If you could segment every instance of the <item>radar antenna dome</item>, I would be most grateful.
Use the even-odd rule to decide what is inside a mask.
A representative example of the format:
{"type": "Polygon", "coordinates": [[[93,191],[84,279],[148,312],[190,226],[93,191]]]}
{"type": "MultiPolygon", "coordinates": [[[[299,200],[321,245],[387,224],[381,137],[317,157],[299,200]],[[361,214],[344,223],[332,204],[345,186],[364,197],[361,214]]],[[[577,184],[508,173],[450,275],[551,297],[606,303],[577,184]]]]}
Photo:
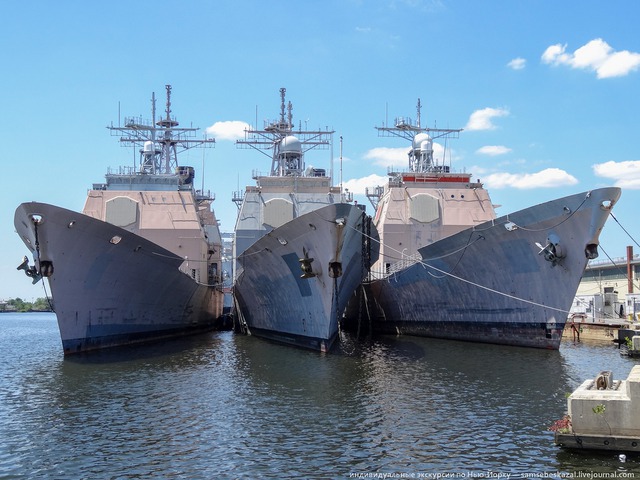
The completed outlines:
{"type": "Polygon", "coordinates": [[[426,133],[420,133],[415,135],[412,143],[412,149],[415,150],[422,150],[420,151],[432,150],[432,140],[430,136],[426,133]]]}
{"type": "Polygon", "coordinates": [[[300,140],[294,136],[287,136],[282,139],[280,147],[280,153],[302,153],[302,148],[300,140]]]}
{"type": "Polygon", "coordinates": [[[145,141],[143,147],[143,152],[146,154],[154,154],[156,150],[154,141],[145,141]]]}

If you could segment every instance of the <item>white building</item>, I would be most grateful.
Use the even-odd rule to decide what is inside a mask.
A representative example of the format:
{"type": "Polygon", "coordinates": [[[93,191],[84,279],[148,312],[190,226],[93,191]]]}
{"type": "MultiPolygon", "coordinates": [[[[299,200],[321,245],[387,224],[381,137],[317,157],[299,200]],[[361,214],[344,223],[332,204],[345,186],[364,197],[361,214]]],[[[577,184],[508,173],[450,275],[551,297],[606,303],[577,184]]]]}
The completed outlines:
{"type": "Polygon", "coordinates": [[[586,320],[611,319],[623,317],[630,320],[640,321],[640,255],[634,255],[632,247],[627,247],[627,257],[600,259],[589,262],[578,289],[571,310],[571,314],[583,315],[586,320]]]}

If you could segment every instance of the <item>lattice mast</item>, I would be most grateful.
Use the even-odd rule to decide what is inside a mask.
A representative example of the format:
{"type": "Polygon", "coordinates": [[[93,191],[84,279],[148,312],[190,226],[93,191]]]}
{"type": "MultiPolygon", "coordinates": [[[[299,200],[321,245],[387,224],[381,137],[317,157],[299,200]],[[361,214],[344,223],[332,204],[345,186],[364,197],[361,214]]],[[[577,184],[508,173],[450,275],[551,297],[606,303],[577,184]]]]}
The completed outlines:
{"type": "Polygon", "coordinates": [[[409,171],[416,173],[431,172],[443,170],[446,155],[446,147],[441,166],[434,161],[433,152],[433,140],[440,139],[459,138],[459,133],[464,129],[446,129],[421,127],[421,102],[418,97],[417,108],[417,119],[415,125],[410,117],[396,117],[393,127],[375,127],[378,131],[378,136],[383,137],[390,137],[395,136],[403,138],[412,142],[412,147],[408,154],[409,158],[409,171]]]}
{"type": "Polygon", "coordinates": [[[303,129],[301,124],[298,130],[294,130],[292,120],[292,103],[285,100],[286,88],[280,88],[281,105],[280,110],[280,118],[276,121],[265,121],[263,130],[251,129],[245,130],[245,138],[236,142],[238,148],[253,148],[272,158],[270,176],[303,176],[305,173],[304,154],[311,149],[328,149],[332,148],[333,130],[311,130],[303,129]]]}
{"type": "Polygon", "coordinates": [[[152,117],[151,121],[138,117],[125,117],[124,126],[107,126],[113,136],[123,135],[119,140],[123,146],[139,147],[139,163],[136,167],[139,174],[174,175],[178,168],[178,155],[184,151],[197,147],[205,147],[212,148],[215,144],[215,138],[194,139],[198,128],[178,128],[179,124],[175,117],[171,117],[171,85],[166,85],[166,101],[165,116],[156,122],[156,100],[155,93],[152,94],[152,117]]]}

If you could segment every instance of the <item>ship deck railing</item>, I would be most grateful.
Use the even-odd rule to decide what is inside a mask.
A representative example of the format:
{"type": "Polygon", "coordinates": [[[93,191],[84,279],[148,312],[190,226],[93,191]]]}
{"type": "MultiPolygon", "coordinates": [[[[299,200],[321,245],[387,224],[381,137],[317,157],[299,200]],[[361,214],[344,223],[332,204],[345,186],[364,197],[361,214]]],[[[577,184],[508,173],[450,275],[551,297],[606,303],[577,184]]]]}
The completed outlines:
{"type": "Polygon", "coordinates": [[[422,257],[419,252],[409,256],[405,256],[399,261],[389,265],[382,269],[371,270],[371,277],[373,280],[382,279],[399,272],[421,261],[422,257]]]}

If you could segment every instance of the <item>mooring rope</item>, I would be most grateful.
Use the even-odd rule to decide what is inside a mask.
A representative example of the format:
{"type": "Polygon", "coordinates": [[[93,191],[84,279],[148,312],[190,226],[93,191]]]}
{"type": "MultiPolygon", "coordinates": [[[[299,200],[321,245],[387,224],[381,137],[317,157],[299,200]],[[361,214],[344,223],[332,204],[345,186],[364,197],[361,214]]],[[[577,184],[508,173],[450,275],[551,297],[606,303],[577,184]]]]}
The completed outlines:
{"type": "Polygon", "coordinates": [[[612,212],[610,212],[610,215],[615,221],[629,237],[639,248],[640,246],[638,243],[629,233],[620,223],[616,217],[614,216],[612,212]]]}
{"type": "MultiPolygon", "coordinates": [[[[471,285],[498,295],[528,304],[560,312],[568,315],[571,311],[549,306],[541,303],[515,296],[471,281],[460,277],[431,265],[424,260],[416,260],[415,264],[419,264],[425,268],[434,270],[442,275],[442,277],[448,276],[454,279],[471,285]]],[[[384,246],[385,248],[401,254],[403,253],[383,243],[378,239],[369,236],[368,238],[372,241],[377,242],[380,246],[384,246]]],[[[395,273],[390,275],[385,279],[390,282],[391,277],[395,277],[397,274],[395,273]]],[[[464,247],[456,251],[459,251],[468,248],[469,244],[464,247]]],[[[480,231],[485,231],[488,229],[484,229],[480,231]]],[[[496,224],[493,226],[497,226],[500,224],[496,224]]],[[[445,257],[437,257],[441,259],[445,257]]]]}
{"type": "MultiPolygon", "coordinates": [[[[600,244],[600,250],[604,253],[611,263],[612,266],[616,267],[619,273],[620,273],[624,276],[626,280],[630,280],[627,274],[626,267],[623,271],[623,268],[614,261],[609,255],[602,247],[600,244]]],[[[635,287],[640,289],[640,285],[634,283],[634,287],[635,287]]]]}
{"type": "MultiPolygon", "coordinates": [[[[34,226],[35,244],[37,259],[40,263],[40,248],[38,234],[38,222],[33,221],[34,226]]],[[[41,276],[43,288],[44,294],[51,311],[55,313],[55,311],[50,297],[47,291],[46,286],[46,282],[44,281],[44,277],[41,276]]],[[[40,274],[41,275],[41,271],[40,274]]]]}
{"type": "Polygon", "coordinates": [[[533,232],[537,232],[551,229],[555,228],[569,220],[569,219],[579,211],[591,195],[591,191],[588,191],[585,196],[585,197],[581,203],[576,209],[572,210],[568,216],[564,219],[556,224],[552,226],[546,227],[539,229],[531,229],[524,227],[520,226],[514,222],[509,220],[509,215],[506,216],[507,221],[513,223],[516,227],[525,231],[533,232]]]}

